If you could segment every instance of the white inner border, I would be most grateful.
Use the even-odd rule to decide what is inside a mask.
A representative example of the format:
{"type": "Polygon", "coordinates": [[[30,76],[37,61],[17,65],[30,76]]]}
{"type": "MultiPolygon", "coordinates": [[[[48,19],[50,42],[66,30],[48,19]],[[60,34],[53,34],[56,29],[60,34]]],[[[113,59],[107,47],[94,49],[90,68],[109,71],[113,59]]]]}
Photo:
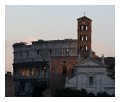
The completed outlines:
{"type": "Polygon", "coordinates": [[[24,101],[35,102],[33,101],[42,102],[61,102],[67,101],[71,102],[75,101],[86,102],[116,102],[120,100],[119,98],[120,92],[120,80],[119,82],[120,74],[119,64],[120,62],[120,43],[119,37],[120,39],[120,29],[119,25],[120,19],[120,4],[119,0],[1,0],[0,3],[0,36],[1,34],[0,41],[0,60],[0,83],[1,81],[0,88],[0,102],[26,102],[24,101]],[[60,98],[47,97],[33,98],[35,97],[27,98],[21,98],[15,97],[11,98],[5,97],[5,5],[115,5],[115,63],[116,61],[115,66],[115,96],[117,97],[102,98],[101,96],[100,98],[96,97],[89,97],[91,98],[85,97],[87,98],[83,97],[79,98],[77,97],[71,98],[64,98],[60,97],[60,98]]]}

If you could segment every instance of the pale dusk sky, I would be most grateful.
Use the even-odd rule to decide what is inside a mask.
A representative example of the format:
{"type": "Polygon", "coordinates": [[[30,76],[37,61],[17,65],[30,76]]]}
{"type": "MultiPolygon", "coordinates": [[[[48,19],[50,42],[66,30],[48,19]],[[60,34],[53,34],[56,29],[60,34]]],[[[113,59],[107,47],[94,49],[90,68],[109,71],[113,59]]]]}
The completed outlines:
{"type": "Polygon", "coordinates": [[[92,19],[92,50],[95,51],[98,56],[100,56],[103,54],[107,57],[115,56],[115,6],[111,5],[111,6],[104,5],[106,6],[86,6],[82,5],[72,6],[39,6],[33,5],[35,6],[6,6],[5,9],[5,59],[5,67],[6,71],[12,71],[13,65],[12,67],[13,59],[13,50],[12,45],[17,42],[28,42],[40,39],[47,40],[64,39],[68,38],[77,39],[77,18],[84,16],[84,12],[87,14],[85,14],[88,18],[92,19]]]}

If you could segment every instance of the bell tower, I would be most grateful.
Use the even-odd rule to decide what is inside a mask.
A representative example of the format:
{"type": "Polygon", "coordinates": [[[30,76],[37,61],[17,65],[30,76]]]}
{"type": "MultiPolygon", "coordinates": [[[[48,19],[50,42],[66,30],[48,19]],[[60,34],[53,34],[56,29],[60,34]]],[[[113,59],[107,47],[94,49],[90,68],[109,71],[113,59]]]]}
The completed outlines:
{"type": "Polygon", "coordinates": [[[85,16],[82,17],[77,19],[77,24],[78,22],[77,27],[77,38],[78,36],[77,41],[77,53],[80,54],[82,59],[85,59],[89,57],[89,53],[91,49],[91,38],[92,28],[91,23],[92,25],[92,20],[85,16]]]}

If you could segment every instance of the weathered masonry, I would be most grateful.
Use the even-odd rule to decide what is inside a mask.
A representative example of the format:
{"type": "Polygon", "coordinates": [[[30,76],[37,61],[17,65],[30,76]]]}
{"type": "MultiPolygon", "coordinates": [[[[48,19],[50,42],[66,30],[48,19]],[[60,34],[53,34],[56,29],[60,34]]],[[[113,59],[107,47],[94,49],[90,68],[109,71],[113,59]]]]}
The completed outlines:
{"type": "Polygon", "coordinates": [[[31,96],[33,85],[36,82],[46,81],[48,84],[49,87],[50,75],[50,64],[51,58],[52,56],[56,57],[63,56],[77,56],[77,48],[76,50],[77,45],[76,44],[77,40],[70,39],[66,39],[64,40],[55,40],[45,41],[41,40],[35,41],[32,42],[32,45],[28,45],[25,43],[16,43],[13,45],[14,51],[14,60],[13,67],[14,73],[15,91],[15,95],[18,96],[31,96]]]}

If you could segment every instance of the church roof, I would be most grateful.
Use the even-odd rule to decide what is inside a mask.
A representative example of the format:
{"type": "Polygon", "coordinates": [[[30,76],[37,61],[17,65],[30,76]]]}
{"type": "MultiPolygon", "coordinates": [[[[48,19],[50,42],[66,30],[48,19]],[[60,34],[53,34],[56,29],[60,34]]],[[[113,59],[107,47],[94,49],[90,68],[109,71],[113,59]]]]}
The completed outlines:
{"type": "Polygon", "coordinates": [[[82,61],[75,66],[89,66],[90,67],[90,66],[105,66],[106,67],[106,64],[102,63],[101,61],[98,61],[99,60],[93,59],[93,58],[88,58],[88,59],[82,61]],[[93,63],[92,64],[90,64],[92,60],[93,63]],[[94,63],[94,64],[93,64],[94,63]]]}
{"type": "Polygon", "coordinates": [[[85,16],[82,17],[77,19],[77,20],[86,19],[93,21],[91,19],[85,16]]]}

